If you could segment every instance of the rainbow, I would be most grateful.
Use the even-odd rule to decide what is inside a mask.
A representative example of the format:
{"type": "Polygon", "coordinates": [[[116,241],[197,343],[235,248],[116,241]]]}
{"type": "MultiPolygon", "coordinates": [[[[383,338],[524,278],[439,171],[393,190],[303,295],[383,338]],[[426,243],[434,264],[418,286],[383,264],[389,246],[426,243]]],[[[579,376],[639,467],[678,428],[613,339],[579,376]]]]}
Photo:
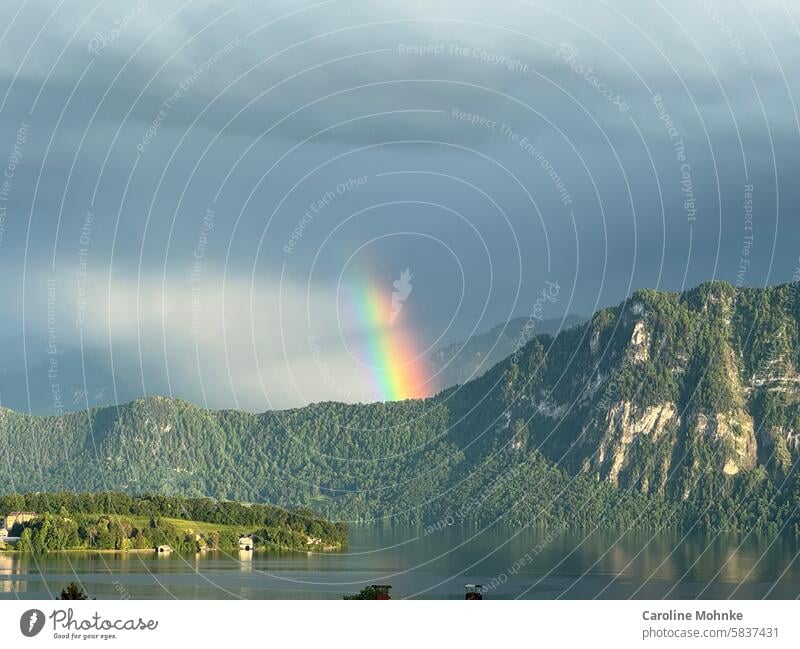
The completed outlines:
{"type": "Polygon", "coordinates": [[[418,347],[414,338],[402,325],[402,312],[393,322],[391,293],[366,280],[356,285],[345,285],[342,291],[349,323],[354,326],[362,343],[362,352],[359,356],[369,374],[369,378],[375,398],[381,401],[401,400],[429,396],[430,382],[424,367],[424,360],[417,352],[418,347]]]}

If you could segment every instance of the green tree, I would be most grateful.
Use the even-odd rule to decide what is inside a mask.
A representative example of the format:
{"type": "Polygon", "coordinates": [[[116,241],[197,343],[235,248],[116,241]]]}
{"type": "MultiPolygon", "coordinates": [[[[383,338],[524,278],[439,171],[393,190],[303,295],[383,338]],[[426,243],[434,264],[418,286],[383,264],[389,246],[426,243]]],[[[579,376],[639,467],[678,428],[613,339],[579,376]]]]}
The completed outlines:
{"type": "Polygon", "coordinates": [[[88,600],[89,598],[80,584],[73,582],[69,582],[61,592],[57,599],[62,600],[88,600]]]}

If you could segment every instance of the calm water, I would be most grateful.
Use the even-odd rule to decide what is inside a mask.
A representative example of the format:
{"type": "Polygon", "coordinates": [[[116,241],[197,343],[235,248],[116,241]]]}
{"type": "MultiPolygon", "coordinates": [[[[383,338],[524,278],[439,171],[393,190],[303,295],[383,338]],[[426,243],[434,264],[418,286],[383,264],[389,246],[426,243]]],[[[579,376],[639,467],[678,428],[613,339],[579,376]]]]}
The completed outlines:
{"type": "Polygon", "coordinates": [[[690,536],[684,539],[678,534],[594,534],[501,529],[487,530],[449,528],[427,534],[419,527],[352,528],[350,546],[345,552],[318,554],[295,553],[243,555],[218,553],[160,558],[151,555],[67,554],[23,558],[0,554],[0,598],[53,598],[68,581],[79,580],[91,596],[99,598],[338,598],[372,583],[391,583],[394,597],[462,598],[466,582],[490,585],[486,598],[698,598],[794,598],[800,595],[800,542],[796,537],[690,536]]]}

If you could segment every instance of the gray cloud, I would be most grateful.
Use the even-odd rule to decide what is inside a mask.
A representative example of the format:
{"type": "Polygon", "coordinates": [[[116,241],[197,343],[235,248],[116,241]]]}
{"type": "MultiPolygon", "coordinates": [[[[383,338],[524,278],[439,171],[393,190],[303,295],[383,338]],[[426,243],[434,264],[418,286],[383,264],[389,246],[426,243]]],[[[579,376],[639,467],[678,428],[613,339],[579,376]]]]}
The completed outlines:
{"type": "MultiPolygon", "coordinates": [[[[470,2],[247,2],[237,5],[209,2],[102,3],[92,7],[11,2],[0,50],[0,165],[17,159],[0,215],[0,267],[5,277],[0,333],[8,336],[45,331],[46,278],[59,277],[59,310],[75,311],[77,270],[83,263],[95,290],[91,306],[95,314],[109,310],[108,290],[128,303],[156,304],[145,312],[113,307],[123,322],[112,325],[114,344],[131,351],[146,330],[146,344],[177,386],[197,383],[197,357],[184,326],[198,244],[203,239],[202,279],[214,311],[222,311],[220,290],[227,284],[238,298],[223,311],[232,324],[231,374],[247,408],[266,405],[247,335],[252,292],[257,319],[272,320],[258,346],[261,372],[278,406],[341,396],[320,378],[320,360],[303,341],[309,327],[326,335],[327,362],[353,392],[363,380],[336,325],[338,282],[370,282],[390,294],[393,278],[410,266],[418,282],[408,307],[422,349],[527,313],[544,281],[558,280],[565,290],[555,309],[587,314],[643,285],[675,289],[714,277],[750,284],[788,281],[797,266],[797,69],[798,9],[779,0],[730,6],[719,2],[470,2]],[[754,242],[746,273],[739,273],[744,237],[743,193],[754,186],[754,242]],[[293,289],[285,310],[275,292],[282,276],[293,289]],[[284,354],[275,333],[283,329],[297,336],[284,354]],[[365,175],[368,181],[339,193],[337,186],[365,175]],[[291,372],[305,388],[299,395],[286,379],[291,372]],[[163,303],[179,306],[180,317],[155,307],[163,303]],[[215,211],[212,230],[202,225],[209,209],[215,211]],[[313,301],[295,300],[309,290],[313,301]]],[[[223,366],[222,319],[209,321],[201,366],[223,366]]],[[[87,343],[109,346],[108,319],[94,315],[87,343]]],[[[219,372],[215,405],[236,402],[226,373],[219,372]]],[[[62,314],[58,336],[73,345],[79,333],[62,314]]]]}

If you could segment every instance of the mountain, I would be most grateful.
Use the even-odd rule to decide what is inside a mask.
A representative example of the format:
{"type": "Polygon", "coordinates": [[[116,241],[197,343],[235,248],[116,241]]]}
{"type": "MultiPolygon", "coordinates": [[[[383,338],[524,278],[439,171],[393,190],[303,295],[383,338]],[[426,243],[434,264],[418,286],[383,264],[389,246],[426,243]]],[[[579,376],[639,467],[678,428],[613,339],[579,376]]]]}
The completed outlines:
{"type": "Polygon", "coordinates": [[[422,521],[432,529],[453,523],[503,520],[511,523],[585,526],[686,527],[720,530],[799,528],[800,490],[796,470],[800,454],[800,292],[796,284],[751,290],[713,281],[681,294],[642,290],[616,307],[599,311],[587,322],[552,336],[540,335],[479,378],[424,400],[352,405],[331,402],[257,415],[236,411],[207,411],[182,401],[156,398],[54,418],[0,411],[3,456],[0,479],[6,490],[55,490],[59,489],[149,491],[269,502],[283,506],[308,506],[328,517],[356,520],[384,517],[422,521]]]}
{"type": "Polygon", "coordinates": [[[481,376],[494,365],[512,354],[516,348],[529,341],[533,333],[555,336],[561,331],[586,322],[586,318],[575,315],[569,315],[562,318],[545,319],[534,321],[526,317],[516,318],[496,326],[486,333],[474,335],[464,340],[434,350],[427,359],[427,375],[437,377],[437,384],[445,388],[465,383],[481,376]]]}

